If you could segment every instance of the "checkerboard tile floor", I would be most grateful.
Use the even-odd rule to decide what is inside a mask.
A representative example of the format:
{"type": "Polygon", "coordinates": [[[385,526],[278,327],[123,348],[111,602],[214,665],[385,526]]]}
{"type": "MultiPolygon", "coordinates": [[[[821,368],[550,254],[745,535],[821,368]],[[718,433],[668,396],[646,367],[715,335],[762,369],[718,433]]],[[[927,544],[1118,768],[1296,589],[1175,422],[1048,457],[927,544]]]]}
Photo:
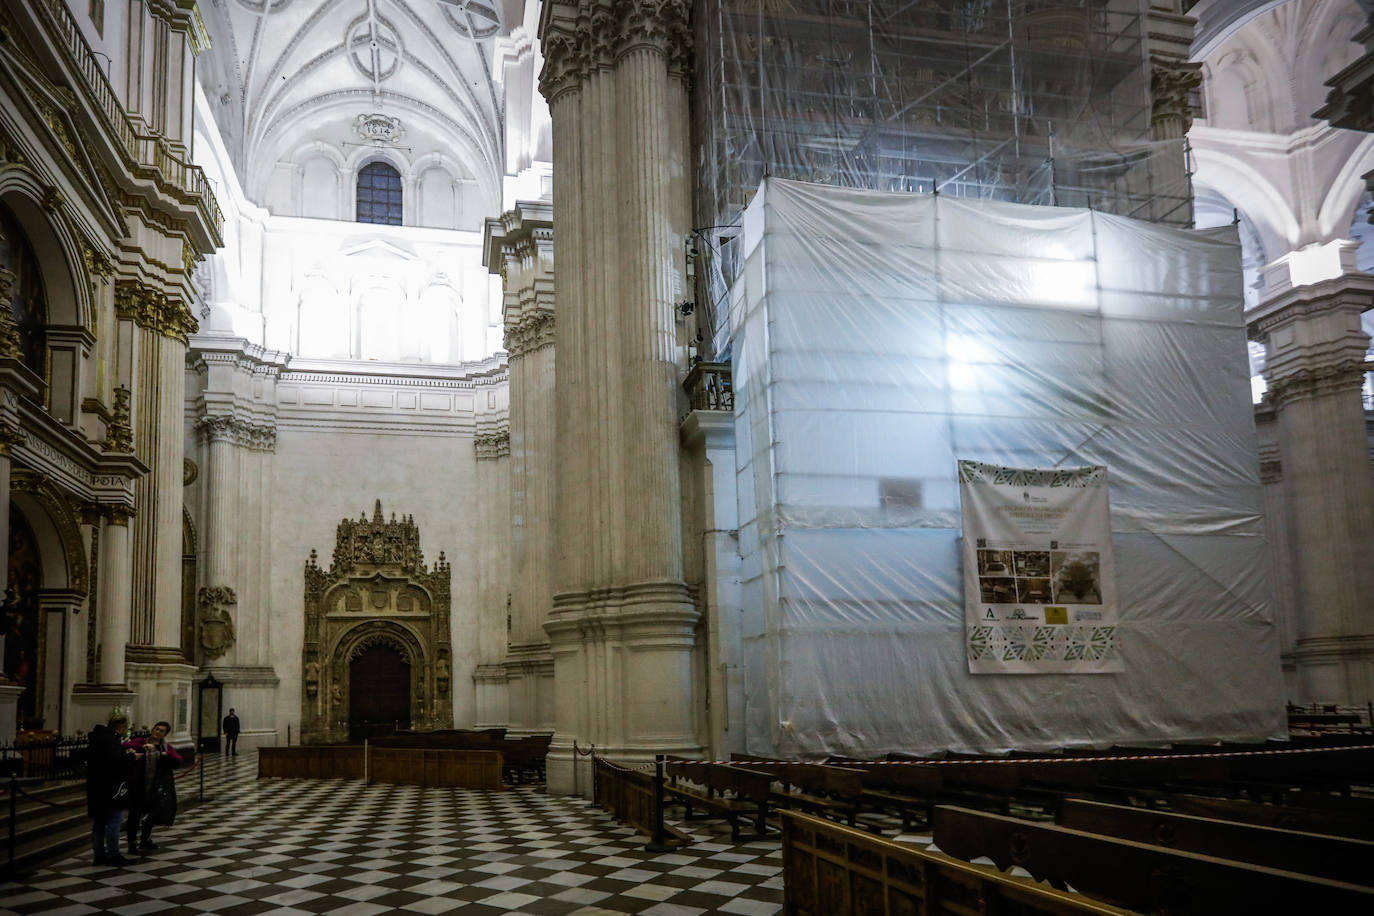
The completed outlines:
{"type": "MultiPolygon", "coordinates": [[[[0,912],[60,914],[107,912],[130,914],[298,914],[453,913],[465,916],[651,914],[655,916],[769,916],[782,910],[781,852],[777,838],[735,844],[711,822],[695,821],[685,826],[696,842],[668,855],[644,852],[644,838],[580,799],[549,797],[530,787],[497,792],[372,785],[346,780],[256,780],[256,755],[246,754],[230,760],[211,759],[206,766],[206,803],[184,809],[176,824],[154,834],[160,848],[123,870],[90,865],[89,851],[42,870],[21,884],[0,884],[0,912]]],[[[194,797],[197,773],[179,784],[183,797],[194,797]]]]}

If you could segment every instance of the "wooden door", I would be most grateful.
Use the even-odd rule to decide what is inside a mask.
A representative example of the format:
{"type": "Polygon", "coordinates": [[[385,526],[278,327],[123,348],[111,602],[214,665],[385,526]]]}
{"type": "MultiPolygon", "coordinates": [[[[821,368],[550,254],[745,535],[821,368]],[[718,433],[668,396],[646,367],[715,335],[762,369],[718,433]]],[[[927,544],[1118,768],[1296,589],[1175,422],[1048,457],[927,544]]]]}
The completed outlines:
{"type": "Polygon", "coordinates": [[[410,699],[411,685],[410,666],[396,650],[386,646],[374,645],[366,649],[350,663],[349,707],[350,711],[350,741],[393,733],[396,728],[410,728],[410,699]]]}

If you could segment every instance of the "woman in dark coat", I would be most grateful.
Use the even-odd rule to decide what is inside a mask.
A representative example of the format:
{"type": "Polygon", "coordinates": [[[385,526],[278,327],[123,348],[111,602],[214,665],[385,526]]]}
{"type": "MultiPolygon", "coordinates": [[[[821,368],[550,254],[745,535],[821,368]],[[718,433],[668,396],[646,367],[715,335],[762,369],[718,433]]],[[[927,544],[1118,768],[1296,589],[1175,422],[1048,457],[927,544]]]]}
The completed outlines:
{"type": "Polygon", "coordinates": [[[153,726],[148,737],[134,738],[123,746],[135,752],[139,773],[133,788],[133,800],[126,829],[130,854],[157,848],[150,837],[156,824],[170,825],[175,814],[176,804],[176,793],[173,769],[181,765],[183,760],[179,752],[165,740],[170,728],[169,722],[161,721],[153,726]]]}
{"type": "Polygon", "coordinates": [[[93,728],[88,738],[86,787],[88,816],[92,819],[92,845],[95,864],[126,865],[129,861],[120,854],[119,834],[122,821],[130,802],[132,752],[121,745],[121,737],[128,727],[128,718],[121,714],[113,714],[106,725],[98,725],[93,728]]]}

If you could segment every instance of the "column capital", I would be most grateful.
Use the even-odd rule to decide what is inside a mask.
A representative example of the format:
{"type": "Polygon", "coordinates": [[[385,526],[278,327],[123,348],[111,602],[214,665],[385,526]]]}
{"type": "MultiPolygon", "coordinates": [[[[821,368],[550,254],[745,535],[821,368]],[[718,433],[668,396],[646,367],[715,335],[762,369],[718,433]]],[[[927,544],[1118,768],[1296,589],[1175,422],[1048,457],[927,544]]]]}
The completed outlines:
{"type": "Polygon", "coordinates": [[[13,447],[20,444],[24,441],[24,437],[21,431],[8,425],[0,425],[0,457],[9,458],[12,454],[13,447]]]}
{"type": "Polygon", "coordinates": [[[104,506],[102,511],[109,526],[127,527],[130,519],[135,513],[133,509],[123,506],[104,506]]]}
{"type": "Polygon", "coordinates": [[[474,442],[477,460],[491,460],[507,457],[510,453],[510,436],[508,426],[503,424],[494,429],[477,433],[474,437],[474,442]]]}
{"type": "Polygon", "coordinates": [[[691,0],[567,0],[543,5],[539,33],[545,64],[539,76],[539,89],[551,106],[565,92],[577,89],[592,71],[613,69],[620,58],[634,51],[649,49],[662,55],[671,75],[685,79],[690,75],[693,39],[689,21],[691,0]]]}
{"type": "Polygon", "coordinates": [[[1181,139],[1192,126],[1192,114],[1189,96],[1192,91],[1200,86],[1202,81],[1201,63],[1161,56],[1151,56],[1151,123],[1155,140],[1181,139]]]}
{"type": "Polygon", "coordinates": [[[506,324],[504,345],[511,358],[516,358],[553,345],[555,338],[555,316],[550,310],[539,309],[523,314],[516,322],[506,324]]]}
{"type": "Polygon", "coordinates": [[[1248,319],[1249,338],[1266,345],[1266,377],[1269,401],[1278,407],[1295,399],[1361,387],[1370,339],[1362,327],[1361,314],[1374,305],[1374,275],[1348,274],[1329,280],[1282,291],[1253,310],[1248,319]]]}

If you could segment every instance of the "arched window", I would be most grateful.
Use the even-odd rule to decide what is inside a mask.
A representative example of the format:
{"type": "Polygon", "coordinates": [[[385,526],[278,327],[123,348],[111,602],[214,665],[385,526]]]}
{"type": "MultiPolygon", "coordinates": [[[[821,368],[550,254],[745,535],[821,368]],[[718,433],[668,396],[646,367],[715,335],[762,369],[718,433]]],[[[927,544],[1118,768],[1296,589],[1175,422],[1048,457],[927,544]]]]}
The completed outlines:
{"type": "Polygon", "coordinates": [[[402,191],[400,174],[395,168],[385,162],[375,161],[367,164],[358,173],[356,193],[356,220],[361,223],[402,225],[402,191]]]}

